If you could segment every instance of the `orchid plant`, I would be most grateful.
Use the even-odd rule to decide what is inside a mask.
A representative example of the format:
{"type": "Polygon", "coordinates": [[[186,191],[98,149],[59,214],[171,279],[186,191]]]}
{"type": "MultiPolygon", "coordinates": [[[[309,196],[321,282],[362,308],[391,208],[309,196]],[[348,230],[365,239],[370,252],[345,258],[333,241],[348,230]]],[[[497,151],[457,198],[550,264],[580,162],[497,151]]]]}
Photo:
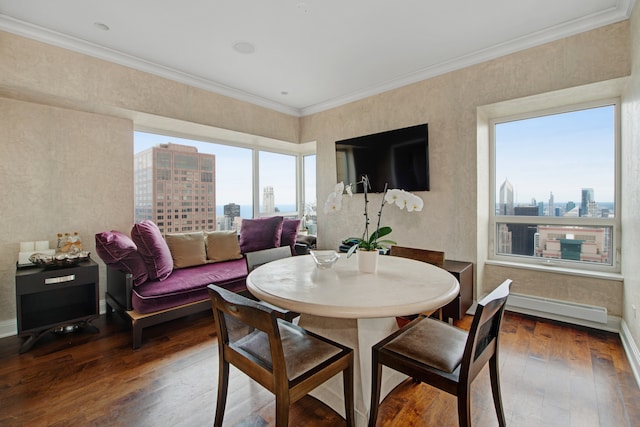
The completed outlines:
{"type": "MultiPolygon", "coordinates": [[[[364,208],[365,226],[364,231],[361,237],[349,238],[358,242],[350,248],[346,256],[349,257],[358,249],[369,251],[377,250],[396,243],[395,241],[381,238],[389,235],[392,231],[391,227],[385,226],[380,227],[382,212],[385,204],[393,204],[402,209],[406,208],[409,212],[422,210],[424,204],[422,199],[416,195],[401,189],[388,189],[386,184],[381,204],[377,214],[377,222],[375,231],[369,235],[369,230],[370,220],[368,212],[368,191],[371,188],[368,176],[364,175],[361,180],[355,184],[362,184],[365,204],[364,208]]],[[[342,208],[343,193],[353,197],[352,184],[345,186],[342,181],[335,186],[334,191],[330,193],[324,207],[324,213],[329,213],[338,211],[342,208]]]]}

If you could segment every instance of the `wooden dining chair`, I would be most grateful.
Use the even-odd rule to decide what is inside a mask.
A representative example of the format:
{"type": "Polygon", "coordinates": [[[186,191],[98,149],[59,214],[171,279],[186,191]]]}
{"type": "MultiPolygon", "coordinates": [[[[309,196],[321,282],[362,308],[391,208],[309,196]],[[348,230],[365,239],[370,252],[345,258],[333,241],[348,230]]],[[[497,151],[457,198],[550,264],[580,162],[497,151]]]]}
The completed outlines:
{"type": "Polygon", "coordinates": [[[412,259],[428,263],[436,266],[440,268],[444,268],[445,252],[439,251],[415,248],[398,246],[395,245],[390,247],[390,255],[412,259]]]}
{"type": "MultiPolygon", "coordinates": [[[[389,255],[422,261],[436,266],[440,268],[444,268],[445,252],[439,251],[415,248],[399,246],[393,245],[390,249],[389,255]]],[[[440,309],[429,312],[423,312],[419,314],[429,317],[433,315],[437,310],[437,315],[440,320],[442,320],[442,309],[440,309]]],[[[398,318],[398,323],[402,325],[407,323],[416,316],[405,316],[398,318]]]]}
{"type": "Polygon", "coordinates": [[[214,426],[220,427],[223,421],[225,409],[229,377],[229,368],[231,364],[273,393],[276,398],[276,427],[288,426],[289,406],[309,392],[335,375],[342,372],[343,376],[346,421],[348,426],[353,426],[354,414],[353,350],[336,342],[310,332],[281,318],[279,313],[252,300],[214,285],[208,285],[208,291],[211,299],[219,349],[219,372],[217,402],[214,426]]]}
{"type": "Polygon", "coordinates": [[[281,246],[283,247],[278,247],[249,252],[245,253],[244,255],[247,265],[247,271],[250,272],[256,268],[266,263],[292,256],[290,246],[281,246]]]}
{"type": "Polygon", "coordinates": [[[457,396],[459,425],[463,427],[470,426],[470,385],[488,361],[489,365],[491,385],[495,409],[500,427],[506,425],[501,398],[498,367],[499,341],[499,331],[512,281],[508,279],[478,303],[469,332],[435,319],[420,317],[373,346],[372,351],[372,384],[369,426],[374,427],[376,422],[380,395],[381,377],[383,365],[410,376],[415,380],[429,384],[453,395],[457,396]]]}
{"type": "MultiPolygon", "coordinates": [[[[248,274],[256,268],[267,263],[281,259],[287,258],[292,256],[291,250],[289,246],[283,246],[281,247],[271,248],[244,253],[248,274]]],[[[282,313],[285,319],[286,320],[292,322],[300,315],[299,313],[281,308],[265,302],[261,301],[261,304],[269,307],[282,313]]],[[[251,299],[258,300],[248,291],[246,291],[241,294],[251,299]]]]}

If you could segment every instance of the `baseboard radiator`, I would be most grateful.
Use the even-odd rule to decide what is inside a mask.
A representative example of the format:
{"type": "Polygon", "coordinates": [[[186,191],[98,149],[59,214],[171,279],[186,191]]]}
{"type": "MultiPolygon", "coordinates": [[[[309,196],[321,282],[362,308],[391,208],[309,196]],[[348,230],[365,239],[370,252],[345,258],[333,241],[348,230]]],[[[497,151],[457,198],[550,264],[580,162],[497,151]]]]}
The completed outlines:
{"type": "Polygon", "coordinates": [[[545,313],[553,317],[558,316],[576,319],[591,322],[607,324],[608,318],[606,307],[595,306],[565,301],[534,296],[511,293],[508,298],[507,304],[507,308],[517,312],[522,312],[540,315],[543,318],[545,313]]]}

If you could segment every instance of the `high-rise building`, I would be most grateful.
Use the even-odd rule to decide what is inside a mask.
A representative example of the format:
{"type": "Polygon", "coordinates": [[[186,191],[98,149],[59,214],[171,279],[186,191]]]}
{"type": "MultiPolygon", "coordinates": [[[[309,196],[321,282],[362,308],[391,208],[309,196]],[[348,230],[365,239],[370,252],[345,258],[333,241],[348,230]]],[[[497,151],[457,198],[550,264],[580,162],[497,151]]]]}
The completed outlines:
{"type": "Polygon", "coordinates": [[[224,216],[230,217],[233,218],[241,216],[241,212],[240,205],[234,203],[230,203],[225,205],[224,206],[224,216]]]}
{"type": "Polygon", "coordinates": [[[224,216],[218,220],[218,230],[228,230],[237,229],[236,225],[240,219],[241,214],[241,210],[240,205],[233,203],[228,204],[224,205],[224,216]]]}
{"type": "Polygon", "coordinates": [[[548,216],[555,216],[555,208],[554,197],[552,192],[550,192],[549,202],[548,209],[548,216]]]}
{"type": "Polygon", "coordinates": [[[582,194],[580,212],[580,216],[590,216],[589,211],[590,203],[595,201],[593,188],[582,188],[582,194]]]}
{"type": "Polygon", "coordinates": [[[497,254],[512,254],[512,235],[507,224],[498,224],[497,237],[497,254]]]}
{"type": "Polygon", "coordinates": [[[499,194],[499,215],[513,215],[514,211],[514,193],[512,184],[506,178],[504,182],[501,186],[499,194]]]}
{"type": "MultiPolygon", "coordinates": [[[[508,228],[511,234],[511,254],[533,256],[535,248],[535,237],[537,230],[537,224],[508,224],[508,228]]],[[[516,206],[514,209],[514,215],[519,216],[538,216],[538,206],[516,206]]]]}
{"type": "Polygon", "coordinates": [[[570,201],[566,203],[565,207],[565,211],[568,212],[573,210],[576,206],[574,202],[572,201],[570,201]]]}
{"type": "Polygon", "coordinates": [[[275,208],[274,191],[273,186],[266,186],[263,190],[263,198],[262,213],[273,213],[276,211],[275,208]]]}
{"type": "Polygon", "coordinates": [[[135,222],[147,219],[154,221],[163,233],[182,232],[201,230],[214,230],[216,226],[215,171],[215,155],[199,153],[196,147],[169,143],[158,145],[136,154],[134,158],[134,194],[135,222]]]}

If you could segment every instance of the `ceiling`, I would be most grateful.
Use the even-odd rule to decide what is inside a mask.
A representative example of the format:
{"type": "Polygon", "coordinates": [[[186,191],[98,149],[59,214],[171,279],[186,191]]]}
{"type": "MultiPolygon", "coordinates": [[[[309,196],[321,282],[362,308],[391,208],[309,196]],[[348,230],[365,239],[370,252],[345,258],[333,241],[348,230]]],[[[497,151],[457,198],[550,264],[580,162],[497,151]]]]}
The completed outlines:
{"type": "Polygon", "coordinates": [[[90,55],[297,116],[303,116],[516,51],[626,19],[630,16],[635,0],[358,0],[108,0],[0,0],[0,29],[90,55]],[[254,49],[247,54],[242,48],[254,49]],[[239,43],[240,52],[233,48],[239,43]]]}

